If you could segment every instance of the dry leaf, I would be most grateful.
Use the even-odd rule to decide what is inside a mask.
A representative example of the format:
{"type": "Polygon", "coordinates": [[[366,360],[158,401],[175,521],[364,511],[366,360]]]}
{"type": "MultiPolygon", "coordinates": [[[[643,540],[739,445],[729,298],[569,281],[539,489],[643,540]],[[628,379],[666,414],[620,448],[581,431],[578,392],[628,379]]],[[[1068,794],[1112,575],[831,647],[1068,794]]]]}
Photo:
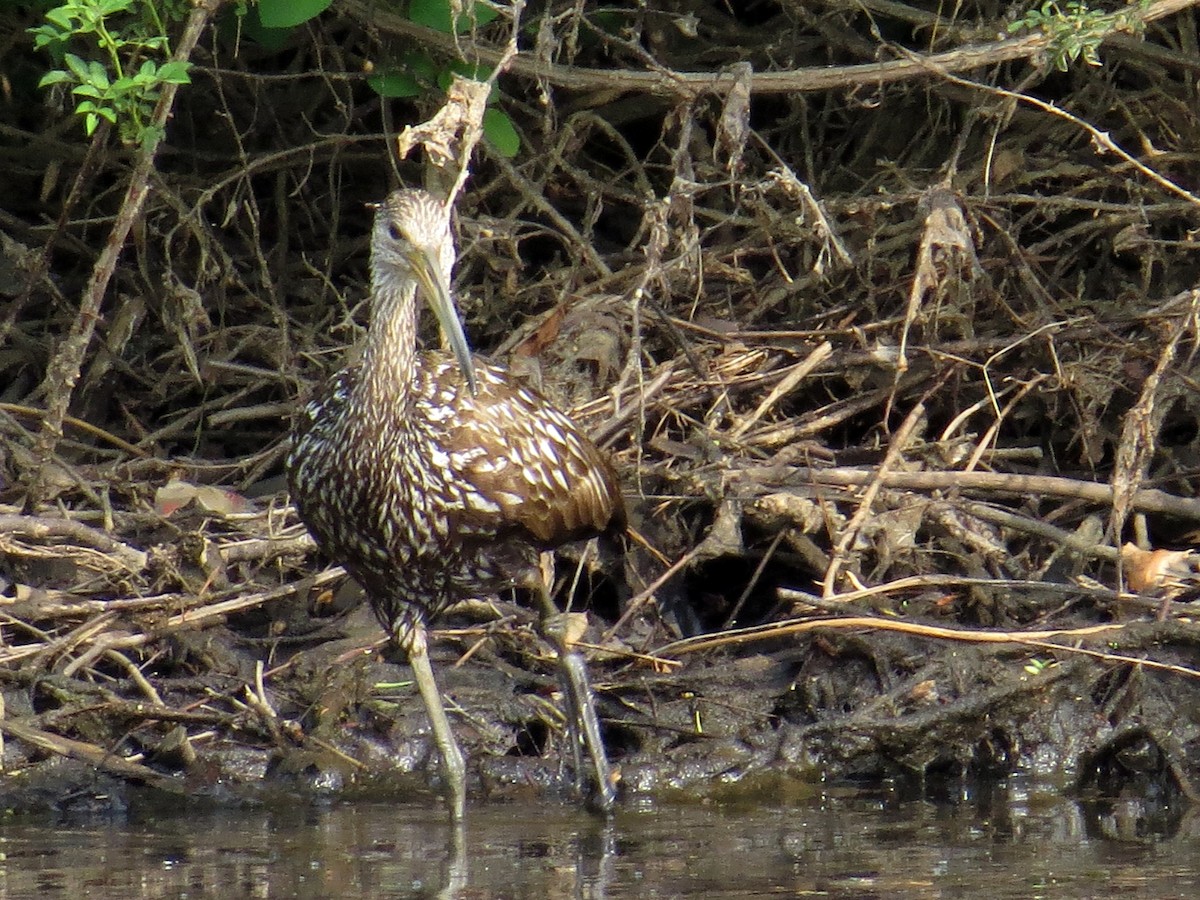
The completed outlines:
{"type": "Polygon", "coordinates": [[[172,479],[156,491],[154,505],[157,512],[166,518],[193,502],[201,509],[221,515],[229,515],[247,511],[251,505],[249,501],[238,493],[214,486],[198,485],[176,479],[172,479]]]}
{"type": "Polygon", "coordinates": [[[513,349],[513,354],[528,357],[534,357],[538,356],[557,339],[565,316],[565,307],[561,303],[541,322],[531,335],[526,338],[513,349]]]}
{"type": "Polygon", "coordinates": [[[752,90],[753,70],[749,62],[739,62],[730,67],[729,72],[734,81],[727,94],[718,123],[716,145],[725,154],[729,171],[734,172],[738,169],[749,134],[750,104],[752,90]]]}
{"type": "Polygon", "coordinates": [[[1157,593],[1169,597],[1178,596],[1188,585],[1196,582],[1196,558],[1191,551],[1145,550],[1127,542],[1122,548],[1121,553],[1126,583],[1131,590],[1140,593],[1157,593]]]}

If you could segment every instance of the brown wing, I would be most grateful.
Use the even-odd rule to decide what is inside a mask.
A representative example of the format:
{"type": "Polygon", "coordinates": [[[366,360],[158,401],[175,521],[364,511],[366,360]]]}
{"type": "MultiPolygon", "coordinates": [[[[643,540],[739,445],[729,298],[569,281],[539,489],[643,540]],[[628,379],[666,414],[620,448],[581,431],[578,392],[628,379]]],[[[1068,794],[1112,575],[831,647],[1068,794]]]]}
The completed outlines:
{"type": "Polygon", "coordinates": [[[478,366],[478,393],[473,398],[464,386],[458,390],[456,414],[446,423],[446,444],[464,488],[462,521],[469,527],[500,531],[515,527],[526,531],[531,541],[543,549],[597,534],[624,523],[624,507],[616,475],[609,461],[567,416],[549,404],[540,394],[512,380],[502,369],[478,366]]]}

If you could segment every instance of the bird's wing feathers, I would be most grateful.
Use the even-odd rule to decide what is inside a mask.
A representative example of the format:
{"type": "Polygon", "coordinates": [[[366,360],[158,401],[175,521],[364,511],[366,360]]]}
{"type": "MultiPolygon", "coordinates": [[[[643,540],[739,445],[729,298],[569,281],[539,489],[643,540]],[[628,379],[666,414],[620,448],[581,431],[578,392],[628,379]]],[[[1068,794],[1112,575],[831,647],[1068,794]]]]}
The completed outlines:
{"type": "Polygon", "coordinates": [[[511,376],[488,367],[478,367],[479,391],[473,398],[464,386],[458,390],[456,414],[448,418],[445,447],[453,448],[458,478],[464,490],[463,522],[486,530],[516,527],[525,530],[534,542],[543,548],[594,535],[623,520],[624,508],[615,474],[609,462],[570,420],[537,393],[512,381],[511,376]]]}

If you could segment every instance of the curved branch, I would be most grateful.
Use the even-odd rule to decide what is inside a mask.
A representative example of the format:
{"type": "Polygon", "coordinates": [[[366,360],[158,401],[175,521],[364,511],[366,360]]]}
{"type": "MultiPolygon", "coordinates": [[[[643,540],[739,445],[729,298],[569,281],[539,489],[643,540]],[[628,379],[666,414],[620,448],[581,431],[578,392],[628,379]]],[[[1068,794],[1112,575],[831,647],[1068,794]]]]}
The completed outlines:
{"type": "MultiPolygon", "coordinates": [[[[751,91],[758,95],[799,93],[878,86],[899,81],[931,77],[931,67],[950,72],[959,72],[1039,55],[1049,47],[1052,38],[1038,33],[977,45],[973,45],[916,59],[901,59],[859,65],[816,67],[774,72],[755,72],[750,80],[751,91]]],[[[542,62],[533,54],[521,53],[508,65],[511,73],[546,81],[564,90],[643,94],[686,101],[713,92],[723,93],[734,85],[735,74],[724,71],[701,73],[672,71],[664,68],[657,71],[633,71],[566,66],[542,62]]],[[[346,0],[341,7],[349,15],[372,24],[383,32],[410,37],[426,48],[459,58],[468,54],[481,62],[496,65],[504,53],[459,36],[443,34],[382,9],[368,0],[346,0]]],[[[1148,22],[1164,18],[1196,5],[1200,0],[1159,0],[1148,8],[1141,20],[1148,22]]]]}

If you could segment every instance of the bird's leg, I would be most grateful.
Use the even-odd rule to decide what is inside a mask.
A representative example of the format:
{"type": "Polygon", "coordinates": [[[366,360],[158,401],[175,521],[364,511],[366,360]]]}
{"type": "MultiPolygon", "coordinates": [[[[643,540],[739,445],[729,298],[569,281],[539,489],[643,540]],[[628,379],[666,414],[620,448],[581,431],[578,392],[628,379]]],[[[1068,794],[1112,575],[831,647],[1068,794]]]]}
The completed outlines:
{"type": "Polygon", "coordinates": [[[586,749],[591,763],[594,789],[590,800],[599,812],[609,814],[615,801],[615,783],[602,741],[584,657],[573,647],[586,625],[586,618],[580,614],[560,613],[554,605],[550,592],[547,565],[553,566],[551,554],[542,554],[542,576],[536,585],[542,617],[541,631],[556,647],[561,677],[563,681],[577,789],[582,793],[583,765],[581,746],[586,749]]]}
{"type": "Polygon", "coordinates": [[[425,624],[418,622],[396,625],[395,636],[396,642],[405,653],[412,668],[415,680],[428,714],[440,756],[448,794],[448,802],[452,819],[456,822],[463,820],[465,805],[465,766],[463,757],[452,731],[433,673],[428,654],[425,624]]]}

